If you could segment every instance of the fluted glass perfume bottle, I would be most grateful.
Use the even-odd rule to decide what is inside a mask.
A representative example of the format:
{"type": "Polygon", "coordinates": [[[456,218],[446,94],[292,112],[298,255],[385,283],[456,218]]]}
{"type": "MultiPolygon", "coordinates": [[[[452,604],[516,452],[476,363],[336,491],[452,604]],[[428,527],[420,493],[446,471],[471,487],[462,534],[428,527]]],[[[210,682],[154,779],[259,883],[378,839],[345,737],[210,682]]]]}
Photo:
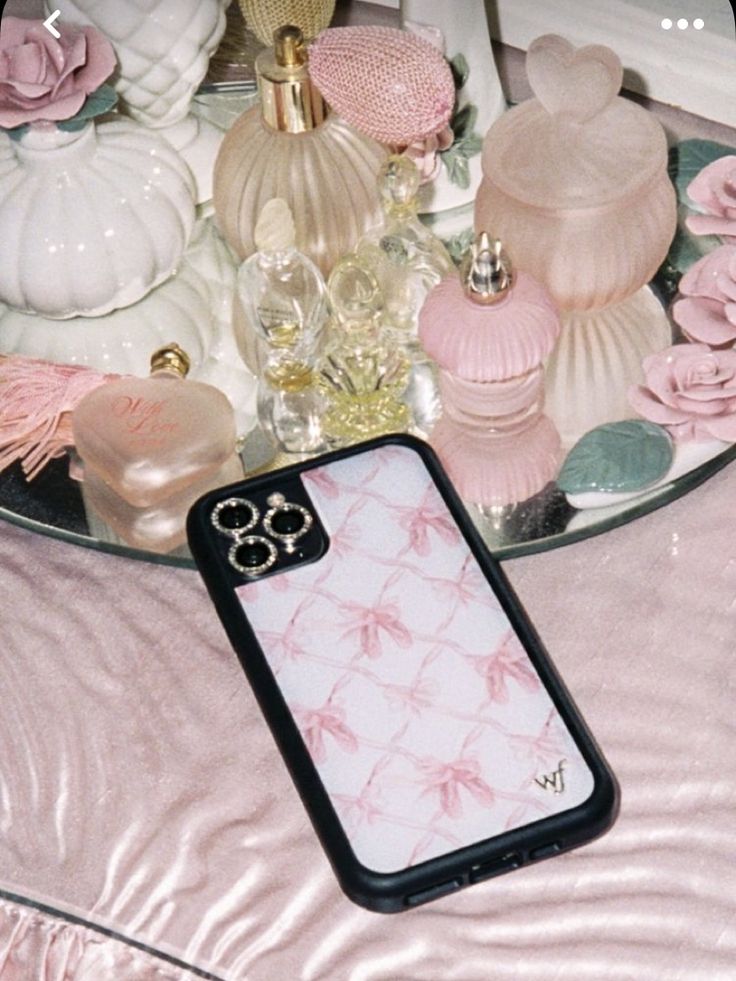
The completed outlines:
{"type": "Polygon", "coordinates": [[[261,53],[255,62],[261,102],[244,113],[225,136],[214,169],[214,206],[218,228],[242,259],[251,255],[256,248],[253,234],[258,216],[267,201],[277,196],[287,201],[294,218],[297,248],[311,258],[326,276],[338,258],[353,249],[362,234],[380,221],[380,207],[375,178],[387,150],[331,113],[309,77],[306,47],[299,29],[288,25],[276,31],[274,48],[261,53]]]}
{"type": "Polygon", "coordinates": [[[127,503],[137,508],[153,506],[216,473],[235,454],[236,430],[233,409],[226,396],[212,385],[185,380],[190,364],[186,353],[175,343],[156,350],[151,359],[151,376],[145,379],[125,377],[93,390],[77,405],[72,417],[74,445],[83,462],[85,474],[91,471],[127,503]]]}
{"type": "Polygon", "coordinates": [[[390,432],[406,431],[412,424],[411,412],[404,399],[410,375],[410,362],[406,354],[385,331],[380,323],[385,302],[376,277],[353,255],[347,255],[337,263],[328,282],[328,291],[333,314],[324,353],[320,363],[320,384],[327,403],[323,422],[325,434],[332,445],[342,445],[390,432]]]}
{"type": "Polygon", "coordinates": [[[295,453],[314,453],[324,448],[321,417],[325,407],[323,397],[316,383],[315,371],[321,334],[327,318],[327,292],[323,277],[316,265],[296,248],[294,223],[287,202],[277,198],[268,202],[261,213],[255,231],[256,253],[243,263],[238,275],[238,295],[244,322],[236,336],[244,361],[258,365],[258,414],[262,427],[272,434],[282,450],[295,453]]]}
{"type": "Polygon", "coordinates": [[[393,154],[380,167],[377,183],[383,209],[383,222],[368,232],[360,241],[355,251],[358,260],[366,265],[377,279],[384,301],[381,318],[384,328],[393,332],[397,341],[415,345],[419,311],[429,292],[441,279],[453,271],[453,263],[443,243],[417,217],[420,176],[417,167],[408,157],[393,154]]]}

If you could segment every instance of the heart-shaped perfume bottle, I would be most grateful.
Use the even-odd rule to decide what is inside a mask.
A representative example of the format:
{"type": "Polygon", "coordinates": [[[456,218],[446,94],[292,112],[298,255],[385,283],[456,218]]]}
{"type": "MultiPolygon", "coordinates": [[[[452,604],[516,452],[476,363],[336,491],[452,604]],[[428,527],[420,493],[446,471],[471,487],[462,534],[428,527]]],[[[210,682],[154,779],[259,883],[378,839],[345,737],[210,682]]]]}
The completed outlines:
{"type": "Polygon", "coordinates": [[[145,379],[126,377],[99,387],[87,395],[75,409],[72,417],[74,444],[87,472],[92,472],[130,505],[139,508],[155,505],[219,470],[235,452],[236,435],[233,409],[226,396],[213,386],[193,381],[184,381],[189,368],[189,358],[175,343],[154,352],[151,361],[151,376],[145,379]]]}

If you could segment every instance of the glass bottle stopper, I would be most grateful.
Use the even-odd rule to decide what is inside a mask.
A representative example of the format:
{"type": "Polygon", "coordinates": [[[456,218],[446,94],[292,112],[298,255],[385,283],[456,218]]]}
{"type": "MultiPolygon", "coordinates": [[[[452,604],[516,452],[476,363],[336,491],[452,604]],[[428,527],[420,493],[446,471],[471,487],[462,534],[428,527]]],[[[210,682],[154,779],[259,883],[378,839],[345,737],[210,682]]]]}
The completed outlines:
{"type": "Polygon", "coordinates": [[[338,262],[329,278],[328,287],[331,305],[338,322],[346,326],[369,325],[377,321],[383,309],[383,295],[376,277],[351,256],[345,257],[338,262]]]}
{"type": "Polygon", "coordinates": [[[191,360],[185,351],[177,344],[173,342],[160,347],[152,355],[150,361],[150,368],[152,372],[165,370],[176,374],[183,378],[188,375],[191,365],[191,360]]]}
{"type": "Polygon", "coordinates": [[[484,231],[479,233],[461,262],[460,269],[460,277],[466,294],[472,301],[483,305],[495,303],[504,297],[513,285],[514,274],[510,259],[499,239],[493,239],[484,231]]]}
{"type": "Polygon", "coordinates": [[[254,240],[257,251],[264,253],[285,251],[295,247],[296,237],[296,231],[292,213],[287,202],[281,198],[271,198],[263,207],[258,218],[254,233],[254,240]]]}
{"type": "Polygon", "coordinates": [[[417,209],[417,196],[420,183],[420,177],[418,169],[412,160],[404,156],[395,154],[388,157],[381,167],[378,174],[378,187],[384,209],[388,214],[396,216],[415,213],[417,209]]]}

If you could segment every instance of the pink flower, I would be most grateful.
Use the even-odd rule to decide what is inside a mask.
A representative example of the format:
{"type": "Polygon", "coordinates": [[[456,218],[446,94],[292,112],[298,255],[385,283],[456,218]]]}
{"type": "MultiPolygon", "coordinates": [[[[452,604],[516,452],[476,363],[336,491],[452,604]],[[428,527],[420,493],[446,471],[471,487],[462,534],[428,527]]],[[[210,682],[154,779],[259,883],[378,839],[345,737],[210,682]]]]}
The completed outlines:
{"type": "Polygon", "coordinates": [[[5,17],[0,34],[0,127],[11,128],[38,121],[59,121],[71,118],[81,109],[88,95],[97,89],[114,70],[116,62],[112,46],[95,28],[57,25],[61,37],[56,40],[39,20],[5,17]]]}
{"type": "Polygon", "coordinates": [[[428,136],[422,140],[415,141],[407,146],[395,146],[391,148],[392,152],[400,153],[406,156],[414,162],[419,172],[421,184],[425,184],[436,179],[441,168],[439,153],[451,148],[455,134],[448,123],[441,130],[428,136]]]}
{"type": "Polygon", "coordinates": [[[730,155],[722,157],[703,168],[687,189],[688,196],[705,211],[706,215],[694,215],[687,218],[686,223],[689,230],[698,235],[715,234],[730,242],[736,242],[736,156],[730,155]]]}
{"type": "Polygon", "coordinates": [[[384,634],[391,639],[400,647],[405,649],[411,646],[412,640],[410,632],[400,621],[398,607],[393,603],[386,603],[372,607],[365,607],[355,603],[347,602],[342,604],[342,609],[348,614],[347,619],[348,628],[342,635],[341,640],[358,634],[361,653],[373,659],[380,657],[382,653],[381,635],[384,634]]]}
{"type": "Polygon", "coordinates": [[[489,786],[481,777],[480,763],[473,759],[461,759],[450,763],[445,763],[435,760],[420,761],[419,766],[423,773],[425,787],[422,796],[432,793],[438,793],[441,810],[448,816],[456,819],[462,817],[463,812],[460,789],[464,787],[482,807],[491,808],[494,804],[494,796],[489,786]]]}
{"type": "Polygon", "coordinates": [[[345,713],[340,707],[326,704],[322,708],[314,710],[294,707],[294,715],[311,756],[316,763],[323,763],[327,757],[327,752],[324,735],[329,734],[343,751],[351,753],[358,752],[358,741],[354,733],[345,723],[345,713]]]}
{"type": "Polygon", "coordinates": [[[673,304],[672,311],[675,320],[689,339],[707,344],[711,347],[732,346],[736,338],[736,245],[723,245],[695,263],[680,281],[679,290],[683,297],[673,304]]]}
{"type": "Polygon", "coordinates": [[[500,703],[507,703],[509,698],[508,681],[512,680],[531,693],[539,689],[539,680],[531,665],[524,649],[515,633],[509,629],[499,646],[490,656],[473,658],[473,664],[477,672],[484,677],[490,699],[500,703]]]}
{"type": "Polygon", "coordinates": [[[715,439],[736,442],[736,350],[710,350],[706,344],[678,344],[643,360],[646,386],[633,386],[628,393],[630,405],[646,419],[666,426],[675,439],[700,441],[715,439]]]}

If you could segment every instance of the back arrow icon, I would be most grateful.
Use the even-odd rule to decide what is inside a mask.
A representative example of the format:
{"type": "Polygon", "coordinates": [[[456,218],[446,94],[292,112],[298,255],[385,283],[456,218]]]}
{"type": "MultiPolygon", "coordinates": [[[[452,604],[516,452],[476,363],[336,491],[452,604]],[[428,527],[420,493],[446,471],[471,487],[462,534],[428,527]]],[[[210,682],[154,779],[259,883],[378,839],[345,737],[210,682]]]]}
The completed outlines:
{"type": "Polygon", "coordinates": [[[61,36],[59,31],[53,26],[54,21],[60,16],[61,12],[60,10],[56,10],[43,22],[43,26],[57,39],[61,36]]]}

